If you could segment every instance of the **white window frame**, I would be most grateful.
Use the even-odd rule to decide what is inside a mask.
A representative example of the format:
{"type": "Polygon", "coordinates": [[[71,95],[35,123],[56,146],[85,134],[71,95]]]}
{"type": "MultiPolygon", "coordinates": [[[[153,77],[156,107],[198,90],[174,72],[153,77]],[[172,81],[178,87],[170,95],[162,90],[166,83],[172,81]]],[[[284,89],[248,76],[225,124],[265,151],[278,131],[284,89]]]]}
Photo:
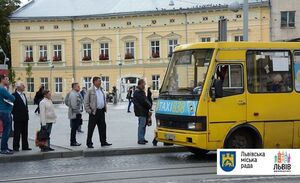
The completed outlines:
{"type": "Polygon", "coordinates": [[[296,26],[296,11],[281,11],[280,14],[280,27],[283,28],[295,28],[296,26]],[[283,18],[282,14],[285,13],[286,13],[286,25],[283,25],[282,20],[282,16],[283,18]],[[294,22],[290,22],[290,14],[293,13],[294,13],[294,22]],[[290,23],[293,23],[293,26],[290,26],[290,23]]]}
{"type": "Polygon", "coordinates": [[[41,86],[44,86],[44,89],[49,89],[49,81],[48,77],[42,77],[41,76],[40,81],[41,86]]]}
{"type": "Polygon", "coordinates": [[[60,44],[54,44],[53,47],[53,56],[56,57],[60,57],[62,61],[62,45],[60,44]]]}
{"type": "Polygon", "coordinates": [[[26,78],[27,86],[27,92],[29,93],[33,93],[34,91],[34,78],[32,77],[28,78],[26,78]]]}
{"type": "Polygon", "coordinates": [[[84,77],[83,80],[84,87],[87,89],[91,87],[92,85],[92,77],[84,77]]]}
{"type": "Polygon", "coordinates": [[[46,60],[48,59],[47,55],[47,51],[48,51],[47,45],[39,45],[39,59],[43,57],[47,59],[46,60]]]}
{"type": "Polygon", "coordinates": [[[101,78],[102,80],[105,91],[109,91],[109,85],[110,87],[109,83],[110,84],[109,80],[110,80],[109,76],[102,76],[101,78]]]}
{"type": "Polygon", "coordinates": [[[135,42],[133,41],[125,41],[125,55],[128,54],[132,54],[134,60],[135,56],[135,42]]]}
{"type": "Polygon", "coordinates": [[[202,37],[200,38],[201,42],[211,42],[212,40],[212,38],[210,37],[202,37]]]}
{"type": "Polygon", "coordinates": [[[172,55],[173,52],[176,46],[177,44],[178,46],[178,39],[169,39],[168,42],[168,55],[172,55]]]}
{"type": "Polygon", "coordinates": [[[62,77],[55,77],[54,82],[55,80],[55,93],[62,93],[63,91],[63,81],[62,77]]]}
{"type": "Polygon", "coordinates": [[[151,80],[152,78],[152,90],[157,91],[159,90],[160,84],[160,75],[159,74],[155,74],[154,76],[153,74],[151,80]]]}
{"type": "Polygon", "coordinates": [[[99,56],[99,58],[101,54],[107,54],[108,56],[108,61],[110,59],[109,48],[109,43],[107,42],[103,42],[99,43],[99,49],[100,47],[99,53],[100,51],[99,56]]]}
{"type": "Polygon", "coordinates": [[[29,57],[33,58],[33,45],[25,45],[25,61],[27,57],[29,57]]]}
{"type": "Polygon", "coordinates": [[[237,42],[242,42],[243,40],[243,35],[235,35],[234,37],[234,41],[237,42]]]}
{"type": "Polygon", "coordinates": [[[160,44],[160,40],[151,40],[150,43],[150,51],[151,59],[153,57],[153,53],[158,53],[159,55],[158,59],[159,58],[161,57],[160,50],[161,52],[160,44]],[[151,44],[154,43],[154,45],[151,44]],[[158,46],[157,44],[158,42],[158,46]]]}
{"type": "Polygon", "coordinates": [[[84,56],[90,57],[90,60],[92,60],[92,43],[88,42],[84,42],[86,43],[82,43],[82,58],[86,57],[84,56]]]}

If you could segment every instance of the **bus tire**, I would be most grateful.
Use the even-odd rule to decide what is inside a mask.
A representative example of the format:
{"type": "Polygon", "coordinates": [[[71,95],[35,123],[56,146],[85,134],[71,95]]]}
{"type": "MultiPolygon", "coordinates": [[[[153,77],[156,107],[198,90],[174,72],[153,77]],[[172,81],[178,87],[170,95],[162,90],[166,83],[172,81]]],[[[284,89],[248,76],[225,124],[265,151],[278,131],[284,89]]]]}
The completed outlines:
{"type": "Polygon", "coordinates": [[[257,148],[256,145],[256,140],[254,135],[246,129],[240,129],[235,131],[227,138],[227,139],[224,146],[226,148],[237,148],[241,149],[252,148],[257,148]]]}
{"type": "Polygon", "coordinates": [[[190,152],[194,154],[198,157],[202,157],[207,155],[206,154],[210,151],[206,150],[193,147],[187,147],[187,148],[190,152]]]}

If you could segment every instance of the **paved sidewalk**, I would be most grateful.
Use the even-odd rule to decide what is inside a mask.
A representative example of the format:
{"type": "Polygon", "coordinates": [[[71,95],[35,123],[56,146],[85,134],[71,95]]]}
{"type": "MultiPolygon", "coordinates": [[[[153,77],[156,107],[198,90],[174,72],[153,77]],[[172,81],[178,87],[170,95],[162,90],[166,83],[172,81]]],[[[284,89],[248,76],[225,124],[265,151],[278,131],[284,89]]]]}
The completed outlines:
{"type": "MultiPolygon", "coordinates": [[[[180,147],[163,147],[160,142],[157,147],[153,147],[151,142],[153,141],[155,125],[154,114],[153,117],[153,123],[151,127],[147,127],[146,138],[150,143],[146,145],[137,145],[137,118],[135,117],[132,108],[132,113],[127,113],[127,103],[121,103],[117,105],[109,104],[108,107],[108,111],[106,115],[107,133],[107,141],[113,144],[111,147],[101,147],[97,128],[95,128],[93,137],[94,149],[87,149],[86,144],[88,117],[87,113],[83,113],[83,124],[82,129],[85,133],[77,133],[77,141],[83,145],[76,147],[70,147],[70,122],[67,117],[68,109],[66,105],[55,105],[55,110],[58,117],[57,121],[53,126],[51,137],[51,145],[57,151],[53,152],[41,153],[39,149],[34,144],[35,133],[40,127],[39,116],[34,113],[36,106],[29,106],[30,115],[29,128],[29,139],[30,147],[34,150],[25,152],[23,151],[17,152],[13,155],[10,156],[6,155],[0,155],[0,163],[2,162],[21,161],[36,160],[51,158],[73,157],[78,156],[101,156],[108,155],[137,154],[146,153],[173,152],[184,151],[184,149],[180,147]]],[[[9,146],[12,147],[12,139],[10,139],[9,146]]]]}

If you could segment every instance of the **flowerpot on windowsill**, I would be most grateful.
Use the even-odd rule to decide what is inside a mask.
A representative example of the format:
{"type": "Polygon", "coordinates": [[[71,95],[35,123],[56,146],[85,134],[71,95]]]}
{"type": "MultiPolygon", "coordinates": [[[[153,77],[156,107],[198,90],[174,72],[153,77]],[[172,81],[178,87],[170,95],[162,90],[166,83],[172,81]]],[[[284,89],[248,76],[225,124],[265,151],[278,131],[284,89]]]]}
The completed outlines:
{"type": "Polygon", "coordinates": [[[99,57],[99,61],[109,60],[109,56],[105,54],[100,54],[99,57]]]}
{"type": "Polygon", "coordinates": [[[53,58],[53,62],[58,62],[62,61],[61,56],[54,56],[53,58]]]}
{"type": "Polygon", "coordinates": [[[152,58],[157,59],[155,58],[160,58],[160,57],[159,53],[152,53],[152,58]]]}
{"type": "Polygon", "coordinates": [[[134,59],[134,57],[132,53],[126,53],[125,56],[125,60],[127,60],[132,59],[130,60],[134,59]]]}
{"type": "Polygon", "coordinates": [[[33,57],[26,57],[24,61],[25,62],[29,63],[27,62],[33,62],[33,57]]]}
{"type": "Polygon", "coordinates": [[[82,59],[82,61],[91,61],[91,57],[89,56],[84,56],[82,59]]]}
{"type": "Polygon", "coordinates": [[[40,57],[39,59],[39,63],[40,62],[44,63],[47,62],[47,57],[40,57]]]}

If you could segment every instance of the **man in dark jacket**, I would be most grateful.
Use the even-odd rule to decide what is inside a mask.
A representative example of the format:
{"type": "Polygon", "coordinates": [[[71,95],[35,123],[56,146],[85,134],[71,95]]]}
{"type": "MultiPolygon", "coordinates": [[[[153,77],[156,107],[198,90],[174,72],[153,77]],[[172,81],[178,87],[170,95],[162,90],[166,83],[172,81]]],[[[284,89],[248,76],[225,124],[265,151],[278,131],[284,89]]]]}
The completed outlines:
{"type": "Polygon", "coordinates": [[[22,150],[32,150],[29,148],[28,141],[28,122],[29,118],[28,111],[28,106],[26,97],[24,93],[25,87],[23,83],[19,81],[16,84],[17,89],[15,93],[13,93],[13,94],[15,98],[13,109],[12,111],[14,124],[14,131],[13,146],[13,150],[15,151],[19,151],[20,145],[20,138],[22,135],[22,150]]]}
{"type": "Polygon", "coordinates": [[[145,140],[146,126],[147,117],[150,109],[151,109],[151,105],[147,98],[145,94],[145,86],[146,84],[144,80],[142,79],[141,78],[138,82],[138,85],[134,93],[133,98],[134,108],[135,116],[139,117],[138,118],[139,123],[138,128],[138,144],[144,145],[145,144],[149,141],[145,140]]]}

